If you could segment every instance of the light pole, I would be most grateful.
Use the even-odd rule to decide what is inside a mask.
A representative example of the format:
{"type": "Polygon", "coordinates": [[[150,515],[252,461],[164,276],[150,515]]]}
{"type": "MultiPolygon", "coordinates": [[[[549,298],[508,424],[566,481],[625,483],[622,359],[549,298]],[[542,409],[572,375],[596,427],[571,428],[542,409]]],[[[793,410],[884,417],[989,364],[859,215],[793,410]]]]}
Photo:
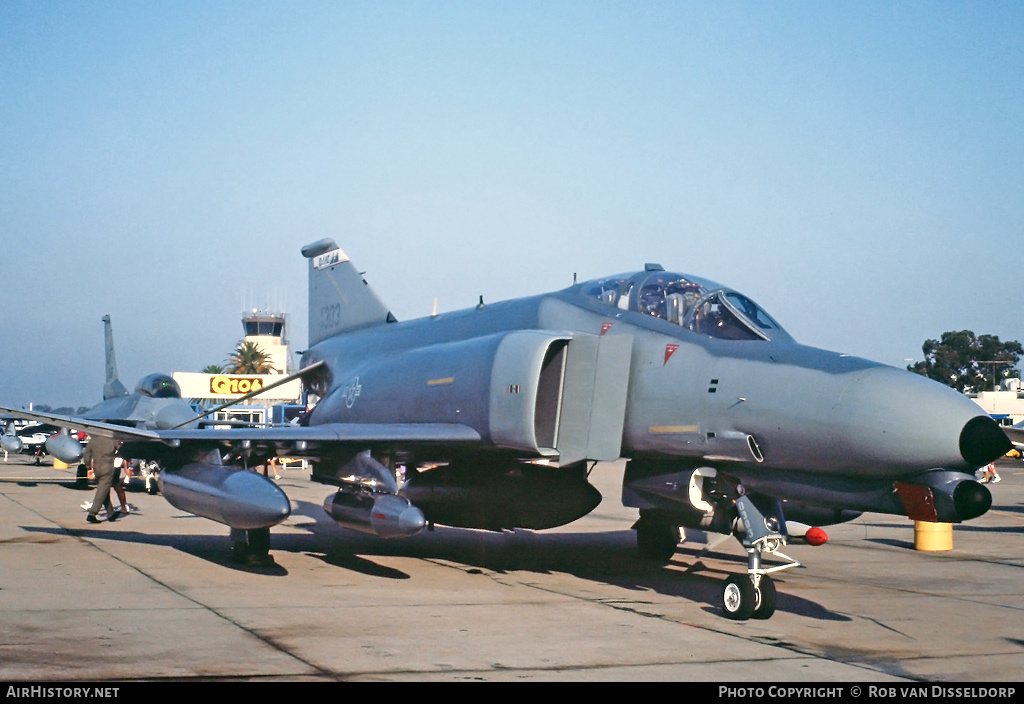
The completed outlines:
{"type": "Polygon", "coordinates": [[[974,361],[975,364],[983,365],[985,364],[992,365],[992,377],[993,391],[997,390],[996,389],[995,379],[996,373],[996,369],[995,365],[1006,365],[1010,363],[1006,361],[974,361]]]}

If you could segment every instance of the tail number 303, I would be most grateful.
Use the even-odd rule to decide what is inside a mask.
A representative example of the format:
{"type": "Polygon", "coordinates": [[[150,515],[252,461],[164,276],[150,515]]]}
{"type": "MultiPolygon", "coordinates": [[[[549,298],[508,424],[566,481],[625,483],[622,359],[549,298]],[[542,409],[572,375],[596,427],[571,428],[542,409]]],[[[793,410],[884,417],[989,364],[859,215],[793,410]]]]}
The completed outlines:
{"type": "Polygon", "coordinates": [[[337,327],[341,324],[342,310],[342,306],[340,302],[334,304],[321,307],[320,314],[320,323],[322,329],[331,330],[337,327]]]}

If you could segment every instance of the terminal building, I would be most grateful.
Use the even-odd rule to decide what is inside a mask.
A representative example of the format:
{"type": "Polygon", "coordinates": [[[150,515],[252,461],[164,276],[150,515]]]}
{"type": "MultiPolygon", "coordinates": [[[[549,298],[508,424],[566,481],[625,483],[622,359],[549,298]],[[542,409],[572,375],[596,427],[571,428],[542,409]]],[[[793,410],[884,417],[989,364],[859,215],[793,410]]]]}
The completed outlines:
{"type": "Polygon", "coordinates": [[[1021,379],[1004,379],[1000,384],[1000,390],[986,391],[967,394],[987,413],[1000,424],[1006,426],[1012,426],[1024,422],[1024,392],[1021,379]]]}
{"type": "MultiPolygon", "coordinates": [[[[273,383],[294,369],[286,334],[286,316],[282,313],[254,310],[242,316],[244,342],[254,343],[267,357],[274,373],[266,374],[243,374],[174,372],[173,377],[180,387],[183,398],[191,399],[204,408],[216,407],[273,383]]],[[[304,410],[301,381],[296,379],[288,383],[216,413],[213,418],[261,425],[287,423],[304,410]]]]}

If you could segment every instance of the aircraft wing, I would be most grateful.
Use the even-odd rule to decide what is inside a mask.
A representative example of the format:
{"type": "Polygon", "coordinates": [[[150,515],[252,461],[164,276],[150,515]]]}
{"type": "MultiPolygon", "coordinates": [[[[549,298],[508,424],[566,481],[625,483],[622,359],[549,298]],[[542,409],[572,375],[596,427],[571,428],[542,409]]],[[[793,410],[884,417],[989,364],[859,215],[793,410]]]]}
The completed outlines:
{"type": "Polygon", "coordinates": [[[1024,422],[1011,427],[1003,427],[1004,432],[1011,441],[1012,442],[1018,445],[1024,445],[1024,422]]]}
{"type": "Polygon", "coordinates": [[[304,442],[321,443],[329,442],[366,444],[387,443],[451,443],[458,444],[479,442],[481,438],[477,431],[463,424],[429,423],[355,424],[335,423],[312,426],[294,426],[263,428],[222,428],[151,430],[74,417],[13,409],[0,408],[0,412],[8,413],[16,417],[84,431],[91,434],[113,437],[123,441],[160,442],[171,445],[193,442],[202,443],[239,443],[247,441],[271,444],[304,442]]]}
{"type": "Polygon", "coordinates": [[[420,443],[473,443],[481,440],[479,433],[468,426],[459,424],[428,423],[356,424],[333,423],[321,425],[260,428],[216,428],[149,431],[156,439],[166,442],[221,442],[230,443],[247,441],[273,443],[318,442],[358,443],[362,444],[399,442],[420,443]]]}
{"type": "Polygon", "coordinates": [[[157,434],[152,431],[98,421],[84,419],[79,417],[67,416],[30,411],[4,408],[0,407],[0,411],[20,419],[29,420],[63,428],[69,428],[86,431],[91,434],[124,439],[128,438],[158,440],[157,434]]]}

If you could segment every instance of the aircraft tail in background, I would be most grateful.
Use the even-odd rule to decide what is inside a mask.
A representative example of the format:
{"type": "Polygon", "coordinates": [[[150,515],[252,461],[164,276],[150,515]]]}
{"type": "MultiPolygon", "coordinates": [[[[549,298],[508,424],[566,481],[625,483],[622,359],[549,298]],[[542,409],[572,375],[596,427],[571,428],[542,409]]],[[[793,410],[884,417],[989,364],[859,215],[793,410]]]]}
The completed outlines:
{"type": "Polygon", "coordinates": [[[103,393],[103,400],[128,396],[129,392],[119,380],[117,371],[111,323],[111,318],[108,314],[103,316],[105,340],[105,382],[103,393]]]}

